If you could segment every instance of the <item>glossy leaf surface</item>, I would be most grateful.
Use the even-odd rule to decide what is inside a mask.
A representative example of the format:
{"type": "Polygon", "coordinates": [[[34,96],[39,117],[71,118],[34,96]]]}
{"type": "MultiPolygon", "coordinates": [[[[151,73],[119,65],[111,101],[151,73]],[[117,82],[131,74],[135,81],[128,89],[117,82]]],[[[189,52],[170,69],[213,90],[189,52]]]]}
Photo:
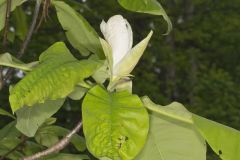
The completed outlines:
{"type": "Polygon", "coordinates": [[[53,45],[41,54],[39,61],[40,64],[33,70],[23,78],[20,82],[15,85],[11,91],[9,98],[12,110],[15,111],[24,106],[31,106],[38,103],[42,103],[46,100],[53,100],[65,97],[73,91],[76,84],[82,81],[86,78],[92,75],[98,67],[99,63],[93,60],[84,60],[80,61],[73,57],[63,42],[58,42],[53,45]]]}
{"type": "Polygon", "coordinates": [[[98,158],[108,157],[115,160],[120,159],[134,159],[136,155],[140,152],[144,145],[148,133],[149,123],[148,114],[141,101],[139,97],[131,94],[127,91],[111,93],[99,86],[94,86],[87,94],[83,102],[82,115],[83,113],[83,128],[86,140],[87,146],[89,150],[92,154],[98,158]]]}
{"type": "Polygon", "coordinates": [[[240,131],[234,129],[223,125],[218,123],[193,114],[193,118],[195,125],[211,147],[214,151],[217,154],[224,160],[236,160],[240,158],[240,131]]]}
{"type": "Polygon", "coordinates": [[[150,129],[147,142],[143,150],[139,156],[138,156],[137,160],[149,160],[149,158],[159,160],[206,160],[206,146],[205,141],[197,131],[193,124],[182,121],[176,118],[176,119],[167,115],[172,114],[176,116],[174,117],[180,116],[186,119],[191,119],[191,113],[186,110],[180,103],[173,103],[167,106],[163,106],[157,105],[152,102],[146,96],[143,100],[144,104],[147,108],[155,108],[157,112],[150,112],[150,129]]]}

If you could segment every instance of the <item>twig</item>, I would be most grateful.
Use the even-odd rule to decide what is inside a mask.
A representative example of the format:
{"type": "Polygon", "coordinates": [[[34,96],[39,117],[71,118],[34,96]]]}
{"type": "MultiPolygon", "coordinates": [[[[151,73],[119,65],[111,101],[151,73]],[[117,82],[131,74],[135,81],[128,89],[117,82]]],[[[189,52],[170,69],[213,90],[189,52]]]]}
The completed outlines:
{"type": "Polygon", "coordinates": [[[27,48],[33,33],[34,29],[36,25],[37,19],[38,17],[41,4],[41,1],[40,0],[36,0],[36,3],[34,13],[32,22],[26,37],[25,38],[21,48],[19,52],[18,53],[17,58],[21,58],[25,52],[26,48],[27,48]]]}
{"type": "Polygon", "coordinates": [[[7,0],[6,11],[5,18],[5,22],[3,36],[3,48],[5,49],[7,46],[7,40],[9,25],[9,21],[11,9],[11,5],[12,1],[11,0],[7,0]]]}
{"type": "Polygon", "coordinates": [[[79,121],[75,128],[69,133],[61,140],[57,143],[51,147],[43,151],[37,153],[31,156],[23,158],[22,160],[36,160],[40,158],[44,157],[53,153],[56,153],[60,151],[66,147],[70,142],[71,139],[73,135],[79,131],[82,126],[82,121],[79,121]]]}
{"type": "MultiPolygon", "coordinates": [[[[18,51],[17,58],[21,59],[20,58],[25,54],[26,47],[27,48],[31,38],[33,34],[34,29],[36,26],[37,19],[38,17],[41,4],[41,0],[36,0],[35,9],[34,8],[34,13],[31,25],[22,45],[19,52],[18,51]]],[[[2,86],[4,86],[5,85],[7,81],[11,79],[13,75],[14,69],[9,69],[6,74],[6,75],[3,80],[2,86]]]]}
{"type": "Polygon", "coordinates": [[[47,21],[47,17],[49,17],[49,15],[48,11],[51,4],[51,0],[43,0],[42,15],[41,13],[40,19],[37,26],[35,30],[36,33],[41,26],[44,19],[45,23],[47,21]]]}
{"type": "Polygon", "coordinates": [[[22,136],[21,142],[18,144],[12,149],[5,154],[1,157],[0,156],[0,160],[3,160],[9,155],[13,152],[15,151],[20,147],[27,141],[27,137],[26,136],[22,136]]]}

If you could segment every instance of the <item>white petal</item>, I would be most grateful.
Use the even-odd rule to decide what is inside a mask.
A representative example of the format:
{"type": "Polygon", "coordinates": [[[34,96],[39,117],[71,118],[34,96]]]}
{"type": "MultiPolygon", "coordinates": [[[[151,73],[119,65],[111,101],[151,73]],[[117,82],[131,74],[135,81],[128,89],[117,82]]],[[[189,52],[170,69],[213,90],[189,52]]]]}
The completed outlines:
{"type": "Polygon", "coordinates": [[[114,66],[119,62],[120,62],[123,57],[131,50],[132,46],[132,40],[133,38],[131,26],[129,24],[121,15],[115,15],[109,19],[107,23],[106,23],[103,21],[100,27],[103,34],[105,38],[112,48],[113,66],[114,66]]]}
{"type": "Polygon", "coordinates": [[[107,25],[105,21],[103,20],[100,25],[100,29],[104,36],[105,36],[106,32],[106,25],[107,25]]]}
{"type": "MultiPolygon", "coordinates": [[[[129,46],[129,51],[131,50],[133,43],[133,34],[132,29],[128,21],[125,19],[125,22],[127,27],[129,40],[129,45],[128,48],[129,46]]],[[[128,53],[129,53],[130,52],[128,52],[128,53]]]]}

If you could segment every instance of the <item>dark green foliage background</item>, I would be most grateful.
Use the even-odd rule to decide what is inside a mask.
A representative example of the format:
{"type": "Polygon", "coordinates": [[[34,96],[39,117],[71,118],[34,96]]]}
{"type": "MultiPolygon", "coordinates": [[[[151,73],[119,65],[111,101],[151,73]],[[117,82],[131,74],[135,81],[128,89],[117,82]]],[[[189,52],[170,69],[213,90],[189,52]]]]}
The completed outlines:
{"type": "MultiPolygon", "coordinates": [[[[106,20],[111,16],[115,14],[122,14],[127,18],[132,26],[134,33],[134,42],[135,44],[145,37],[150,30],[154,29],[154,35],[145,54],[134,71],[134,92],[140,96],[147,95],[157,103],[165,105],[173,101],[177,101],[183,103],[191,111],[205,117],[230,126],[240,130],[240,62],[240,9],[240,0],[234,0],[229,1],[223,0],[164,0],[160,1],[170,17],[173,23],[173,30],[170,35],[165,36],[161,35],[166,31],[166,24],[161,17],[129,12],[121,8],[115,0],[90,0],[82,1],[64,0],[68,3],[75,7],[94,27],[100,35],[99,25],[102,19],[106,20]]],[[[52,6],[49,11],[49,18],[42,25],[35,35],[22,61],[30,62],[38,59],[39,54],[56,41],[65,41],[71,49],[75,56],[80,58],[79,54],[68,44],[63,30],[57,20],[54,8],[52,6]]],[[[73,126],[80,117],[81,103],[67,100],[62,110],[57,113],[58,123],[69,128],[73,126]]],[[[5,87],[0,93],[0,106],[10,111],[8,100],[8,87],[5,87]]],[[[19,49],[21,42],[18,36],[15,36],[14,42],[9,44],[8,51],[15,56],[19,49]]],[[[13,17],[11,17],[11,25],[18,31],[21,27],[15,26],[24,26],[25,20],[17,24],[13,17]]],[[[32,12],[34,4],[28,3],[23,5],[23,9],[27,12],[32,12]]],[[[3,126],[10,119],[0,119],[0,126],[3,126]]],[[[30,23],[32,15],[26,15],[27,23],[30,23]]],[[[11,82],[11,84],[20,80],[15,77],[11,82]]]]}

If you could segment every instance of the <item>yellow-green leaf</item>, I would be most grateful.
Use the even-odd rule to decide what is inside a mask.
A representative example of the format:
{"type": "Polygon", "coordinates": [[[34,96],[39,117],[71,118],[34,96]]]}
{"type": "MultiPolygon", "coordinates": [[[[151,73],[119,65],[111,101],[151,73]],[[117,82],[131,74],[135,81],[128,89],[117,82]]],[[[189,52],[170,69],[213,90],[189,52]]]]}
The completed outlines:
{"type": "Polygon", "coordinates": [[[102,159],[107,157],[115,160],[120,159],[127,160],[134,159],[144,146],[147,137],[149,126],[149,121],[148,114],[141,101],[139,97],[131,94],[127,91],[111,93],[107,91],[103,88],[99,86],[94,86],[87,94],[83,102],[82,114],[83,120],[83,129],[86,140],[87,146],[90,152],[96,157],[102,159]]]}

